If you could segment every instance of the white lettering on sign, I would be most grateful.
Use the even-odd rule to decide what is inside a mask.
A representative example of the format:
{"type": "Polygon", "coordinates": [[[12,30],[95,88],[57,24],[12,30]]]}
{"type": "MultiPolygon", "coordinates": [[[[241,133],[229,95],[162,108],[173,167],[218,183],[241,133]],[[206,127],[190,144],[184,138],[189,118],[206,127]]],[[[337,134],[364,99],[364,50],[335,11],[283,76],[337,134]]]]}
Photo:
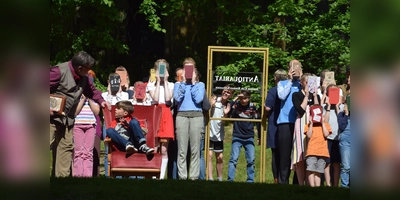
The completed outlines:
{"type": "Polygon", "coordinates": [[[243,77],[239,76],[238,78],[238,76],[234,77],[230,76],[215,76],[215,81],[230,82],[239,82],[237,83],[246,82],[259,82],[258,76],[250,77],[243,77]]]}

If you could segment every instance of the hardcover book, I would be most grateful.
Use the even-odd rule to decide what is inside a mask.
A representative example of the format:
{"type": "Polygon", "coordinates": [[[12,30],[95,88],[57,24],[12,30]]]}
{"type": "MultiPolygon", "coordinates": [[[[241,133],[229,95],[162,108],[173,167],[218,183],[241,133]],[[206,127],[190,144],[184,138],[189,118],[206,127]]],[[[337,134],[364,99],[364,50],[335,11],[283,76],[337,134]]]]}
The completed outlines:
{"type": "Polygon", "coordinates": [[[185,79],[190,80],[192,79],[193,74],[194,66],[190,64],[186,64],[185,66],[184,64],[185,75],[185,79]]]}
{"type": "Polygon", "coordinates": [[[138,100],[144,100],[146,96],[146,84],[144,83],[138,83],[137,85],[136,83],[135,90],[135,98],[138,100]]]}
{"type": "Polygon", "coordinates": [[[55,114],[62,115],[64,115],[64,109],[66,101],[66,96],[54,94],[50,94],[50,108],[52,108],[55,112],[55,114]]]}
{"type": "Polygon", "coordinates": [[[155,82],[156,80],[156,73],[155,69],[150,69],[150,82],[155,82]]]}
{"type": "Polygon", "coordinates": [[[110,86],[111,92],[118,92],[120,88],[121,81],[121,77],[119,75],[117,76],[110,76],[110,86]]]}
{"type": "Polygon", "coordinates": [[[166,64],[161,62],[161,63],[158,64],[159,77],[162,78],[166,77],[165,76],[166,64]]]}
{"type": "Polygon", "coordinates": [[[314,76],[308,76],[308,82],[309,92],[312,93],[316,92],[316,88],[317,90],[320,85],[320,77],[314,76]]]}
{"type": "Polygon", "coordinates": [[[340,93],[340,88],[334,87],[330,87],[328,90],[329,102],[331,105],[335,105],[339,103],[340,93]]]}
{"type": "Polygon", "coordinates": [[[330,84],[336,85],[334,73],[333,71],[328,71],[330,72],[325,72],[325,80],[327,85],[326,86],[332,85],[330,84]]]}
{"type": "Polygon", "coordinates": [[[116,71],[117,75],[118,73],[120,77],[120,83],[121,85],[125,85],[129,84],[127,82],[128,76],[127,71],[116,71]]]}
{"type": "Polygon", "coordinates": [[[322,106],[318,105],[312,105],[314,106],[310,106],[311,119],[313,123],[321,123],[322,121],[322,106]]]}

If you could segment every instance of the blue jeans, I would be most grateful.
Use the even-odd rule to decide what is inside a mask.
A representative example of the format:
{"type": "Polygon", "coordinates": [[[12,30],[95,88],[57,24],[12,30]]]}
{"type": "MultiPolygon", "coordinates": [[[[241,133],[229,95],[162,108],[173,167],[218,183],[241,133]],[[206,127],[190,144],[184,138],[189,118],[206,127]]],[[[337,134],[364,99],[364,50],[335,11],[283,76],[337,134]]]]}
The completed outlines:
{"type": "Polygon", "coordinates": [[[255,151],[254,143],[254,139],[253,137],[245,139],[240,138],[236,137],[232,137],[232,143],[231,154],[228,166],[228,181],[234,181],[236,169],[237,162],[239,157],[242,146],[244,147],[245,151],[245,155],[247,163],[247,182],[254,182],[255,167],[254,163],[255,151]]]}
{"type": "Polygon", "coordinates": [[[113,128],[109,128],[106,130],[107,134],[112,140],[116,147],[121,151],[125,151],[127,144],[129,143],[133,145],[138,149],[139,149],[140,145],[146,142],[146,140],[141,130],[139,122],[135,119],[131,119],[129,123],[129,130],[131,134],[127,141],[124,137],[123,137],[113,128]]]}
{"type": "Polygon", "coordinates": [[[168,179],[178,179],[177,159],[177,141],[175,140],[170,140],[168,146],[168,152],[167,150],[168,156],[168,169],[167,167],[168,173],[168,179]]]}
{"type": "MultiPolygon", "coordinates": [[[[105,176],[108,177],[108,145],[104,145],[105,150],[104,163],[105,176]]],[[[106,127],[104,123],[103,125],[103,129],[102,134],[103,140],[105,139],[107,134],[106,133],[106,127]]]]}
{"type": "Polygon", "coordinates": [[[341,181],[341,187],[346,187],[348,188],[350,184],[350,118],[347,125],[345,129],[339,136],[339,148],[341,156],[341,162],[342,162],[340,175],[341,181]]]}
{"type": "Polygon", "coordinates": [[[200,171],[199,178],[197,179],[201,180],[205,180],[206,178],[206,168],[204,158],[204,147],[205,143],[204,138],[204,133],[202,133],[202,136],[200,146],[200,171]]]}

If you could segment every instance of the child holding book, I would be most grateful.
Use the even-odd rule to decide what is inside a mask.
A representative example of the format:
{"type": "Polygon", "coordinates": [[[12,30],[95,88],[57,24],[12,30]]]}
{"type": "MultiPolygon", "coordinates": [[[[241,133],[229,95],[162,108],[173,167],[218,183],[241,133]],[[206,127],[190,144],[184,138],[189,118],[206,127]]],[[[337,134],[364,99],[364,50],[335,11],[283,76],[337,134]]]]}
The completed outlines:
{"type": "Polygon", "coordinates": [[[151,154],[155,149],[148,147],[146,143],[146,139],[143,134],[138,120],[132,117],[132,113],[134,112],[134,108],[131,102],[126,100],[124,100],[116,103],[115,115],[115,119],[111,123],[111,128],[106,129],[107,134],[112,140],[118,149],[122,151],[126,151],[129,155],[139,150],[140,151],[147,154],[151,154]]]}
{"type": "MultiPolygon", "coordinates": [[[[331,130],[329,123],[325,122],[328,117],[320,117],[322,121],[318,122],[314,121],[314,115],[312,114],[307,126],[305,126],[304,132],[309,140],[308,142],[306,154],[306,175],[308,178],[309,183],[311,187],[320,186],[321,184],[321,177],[320,173],[324,173],[324,169],[326,164],[326,158],[329,158],[329,153],[328,149],[327,138],[332,131],[331,130]]],[[[322,112],[322,110],[319,111],[322,112]]]]}

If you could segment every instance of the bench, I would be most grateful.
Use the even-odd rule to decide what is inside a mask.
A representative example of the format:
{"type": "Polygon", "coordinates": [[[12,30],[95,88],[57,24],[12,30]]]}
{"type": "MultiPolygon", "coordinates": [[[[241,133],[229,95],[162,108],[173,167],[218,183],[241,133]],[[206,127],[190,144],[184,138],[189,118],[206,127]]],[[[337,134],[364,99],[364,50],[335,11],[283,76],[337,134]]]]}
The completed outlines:
{"type": "MultiPolygon", "coordinates": [[[[105,140],[105,145],[108,145],[108,161],[109,159],[108,170],[111,177],[121,176],[125,177],[132,176],[143,176],[146,178],[150,179],[155,176],[158,180],[160,177],[160,173],[162,158],[161,152],[155,152],[152,154],[147,155],[139,152],[128,155],[124,152],[119,151],[113,144],[111,139],[107,137],[105,140]]],[[[132,116],[141,121],[146,118],[148,132],[145,136],[149,147],[155,148],[157,136],[161,119],[162,107],[155,105],[147,106],[139,105],[135,105],[132,116]]],[[[107,129],[108,127],[109,129],[111,121],[115,118],[115,106],[112,106],[111,112],[108,108],[103,108],[104,120],[107,129]]]]}

